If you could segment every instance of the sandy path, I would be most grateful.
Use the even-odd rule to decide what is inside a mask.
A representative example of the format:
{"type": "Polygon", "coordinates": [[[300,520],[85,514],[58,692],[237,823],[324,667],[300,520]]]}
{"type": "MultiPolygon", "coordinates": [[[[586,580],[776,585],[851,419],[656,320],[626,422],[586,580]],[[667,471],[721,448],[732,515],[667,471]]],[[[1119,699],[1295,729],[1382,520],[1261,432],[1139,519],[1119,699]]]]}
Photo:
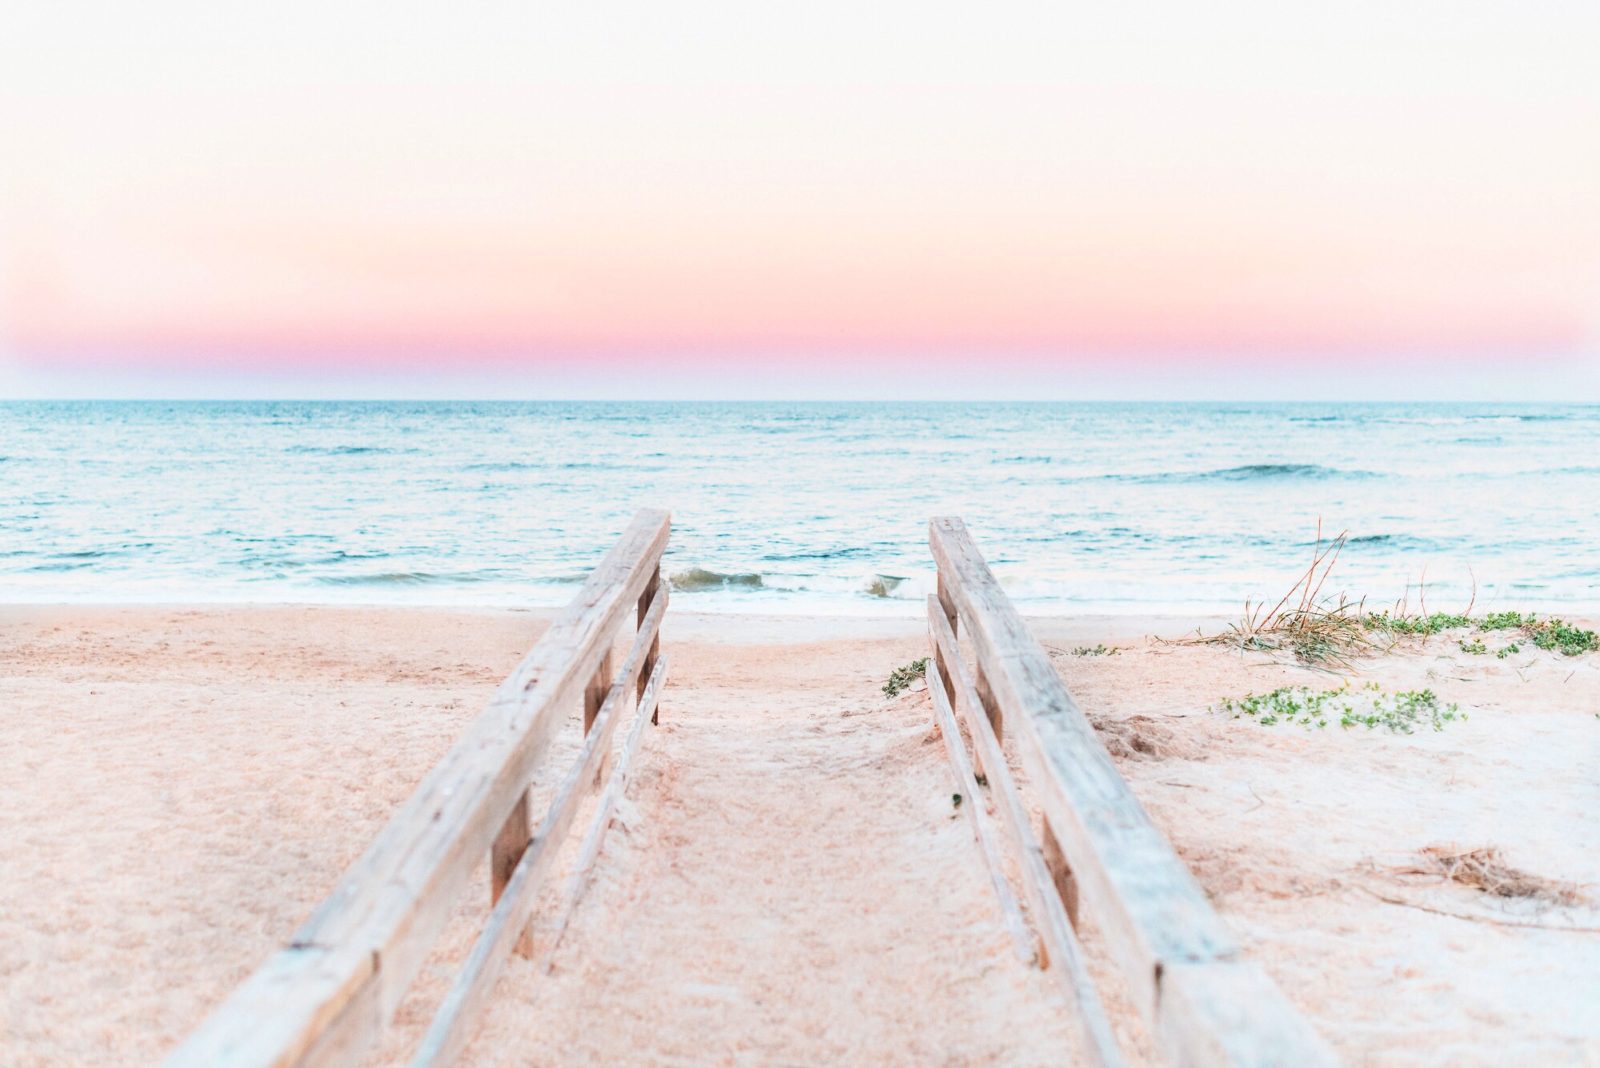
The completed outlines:
{"type": "MultiPolygon", "coordinates": [[[[660,729],[648,735],[637,778],[551,976],[514,957],[467,1063],[1048,1063],[1072,1039],[1063,1003],[1049,980],[1018,963],[1002,931],[969,825],[951,810],[952,781],[922,693],[886,702],[878,689],[890,668],[922,654],[915,625],[673,619],[664,636],[674,662],[660,729]]],[[[0,1065],[154,1063],[301,923],[470,720],[542,627],[530,613],[291,607],[216,608],[13,608],[0,611],[0,1065]]],[[[488,887],[476,879],[372,1064],[404,1063],[484,914],[488,887]]],[[[545,790],[575,742],[574,728],[552,750],[545,790]]]]}
{"type": "Polygon", "coordinates": [[[1058,1061],[1071,1042],[1064,1003],[1046,978],[1019,963],[1002,928],[967,819],[952,809],[952,778],[923,693],[887,702],[878,690],[888,667],[921,652],[914,640],[834,647],[673,644],[675,678],[622,822],[611,834],[598,877],[546,976],[520,960],[508,974],[471,1054],[481,1063],[506,1050],[505,1063],[798,1064],[1040,1064],[1058,1061]],[[537,1054],[518,1040],[529,1032],[543,1037],[537,1054]]]}

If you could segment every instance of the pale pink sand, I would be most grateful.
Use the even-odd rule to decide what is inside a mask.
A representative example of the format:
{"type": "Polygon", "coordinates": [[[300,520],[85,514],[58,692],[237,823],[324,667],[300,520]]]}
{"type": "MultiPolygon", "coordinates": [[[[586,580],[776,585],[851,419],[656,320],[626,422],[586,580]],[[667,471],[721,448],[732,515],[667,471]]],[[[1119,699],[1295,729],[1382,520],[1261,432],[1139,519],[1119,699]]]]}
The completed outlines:
{"type": "MultiPolygon", "coordinates": [[[[1058,1063],[1071,1038],[1068,1010],[1048,977],[1021,967],[1007,945],[966,819],[951,817],[952,784],[921,688],[890,702],[877,691],[889,669],[925,652],[916,623],[695,617],[673,611],[665,636],[674,664],[658,730],[647,734],[638,777],[549,976],[514,958],[467,1059],[469,1063],[1058,1063]]],[[[0,1061],[9,1065],[157,1060],[298,924],[460,730],[541,628],[531,613],[329,608],[73,609],[8,608],[0,617],[0,702],[5,742],[0,787],[0,1061]]],[[[1039,622],[1080,702],[1118,738],[1158,750],[1156,758],[1121,745],[1123,769],[1247,946],[1350,1063],[1583,1062],[1600,1051],[1600,1027],[1588,1011],[1600,986],[1600,937],[1471,922],[1381,902],[1362,887],[1473,916],[1599,926],[1594,910],[1533,910],[1380,871],[1433,841],[1500,845],[1513,862],[1544,875],[1599,884],[1600,675],[1593,656],[1572,662],[1539,652],[1508,662],[1461,656],[1452,642],[1373,661],[1366,673],[1394,686],[1430,685],[1473,715],[1443,732],[1410,737],[1263,727],[1206,713],[1206,704],[1311,674],[1222,651],[1148,645],[1127,621],[1039,622]],[[1130,646],[1114,657],[1071,657],[1071,647],[1103,640],[1130,646]]],[[[475,883],[374,1064],[403,1060],[483,913],[488,889],[475,883]]],[[[1117,1027],[1140,1047],[1137,1023],[1116,1009],[1117,1027]]]]}
{"type": "Polygon", "coordinates": [[[1434,843],[1500,847],[1510,863],[1539,875],[1587,885],[1591,903],[1600,902],[1600,655],[1569,658],[1531,648],[1509,659],[1463,654],[1455,637],[1440,635],[1361,663],[1357,683],[1374,680],[1391,690],[1433,689],[1444,702],[1458,702],[1470,719],[1408,736],[1376,731],[1257,724],[1206,711],[1224,697],[1266,692],[1287,683],[1334,688],[1340,679],[1266,656],[1146,642],[1137,631],[1102,631],[1095,639],[1128,647],[1113,656],[1072,656],[1083,641],[1047,637],[1054,623],[1037,626],[1083,708],[1102,720],[1102,734],[1156,749],[1152,756],[1119,745],[1119,767],[1241,939],[1342,1056],[1351,1064],[1600,1064],[1600,935],[1497,925],[1491,920],[1600,929],[1600,909],[1542,907],[1387,871],[1414,864],[1417,850],[1434,843]],[[1464,921],[1378,900],[1374,893],[1476,918],[1464,921]]]}
{"type": "Polygon", "coordinates": [[[155,1061],[298,925],[472,717],[538,631],[530,615],[341,610],[320,608],[95,609],[8,608],[0,619],[0,710],[4,718],[0,793],[0,1061],[11,1065],[155,1061]]]}

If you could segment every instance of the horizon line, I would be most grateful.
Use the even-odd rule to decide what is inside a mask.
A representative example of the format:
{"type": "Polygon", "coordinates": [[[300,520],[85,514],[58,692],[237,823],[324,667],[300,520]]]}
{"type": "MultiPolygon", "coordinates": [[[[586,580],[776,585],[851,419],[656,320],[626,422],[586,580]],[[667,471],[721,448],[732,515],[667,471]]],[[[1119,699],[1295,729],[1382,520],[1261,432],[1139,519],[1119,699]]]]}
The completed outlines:
{"type": "Polygon", "coordinates": [[[213,396],[189,395],[108,396],[34,395],[26,396],[0,396],[0,404],[25,403],[203,403],[208,404],[279,403],[343,404],[348,403],[482,404],[822,404],[872,406],[876,407],[939,404],[957,406],[992,404],[1045,406],[1052,405],[1083,405],[1156,404],[1169,406],[1231,404],[1309,405],[1330,404],[1417,405],[1473,405],[1491,407],[1546,405],[1600,408],[1600,399],[1569,399],[1535,398],[1509,399],[1338,397],[1312,398],[1275,398],[1266,396],[1181,398],[1138,397],[1032,398],[997,396],[961,399],[945,397],[904,397],[875,399],[819,396],[787,397],[764,395],[719,397],[555,396],[316,396],[294,395],[270,396],[213,396]]]}

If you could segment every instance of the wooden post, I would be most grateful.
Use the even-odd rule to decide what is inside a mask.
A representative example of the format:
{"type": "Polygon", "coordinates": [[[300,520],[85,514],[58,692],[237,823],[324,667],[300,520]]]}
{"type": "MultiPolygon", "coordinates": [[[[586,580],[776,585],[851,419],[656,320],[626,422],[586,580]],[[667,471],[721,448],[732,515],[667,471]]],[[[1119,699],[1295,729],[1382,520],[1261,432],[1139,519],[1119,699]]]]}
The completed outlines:
{"type": "MultiPolygon", "coordinates": [[[[586,738],[593,728],[597,716],[611,688],[614,670],[614,651],[609,645],[585,691],[584,702],[583,731],[586,738]]],[[[610,756],[608,752],[602,756],[595,773],[594,782],[597,787],[603,782],[609,770],[610,756]]]]}
{"type": "Polygon", "coordinates": [[[612,648],[608,645],[602,658],[584,693],[583,733],[586,737],[593,726],[594,721],[611,687],[614,668],[614,654],[612,648]]]}
{"type": "Polygon", "coordinates": [[[983,667],[982,659],[980,657],[975,665],[975,689],[984,713],[991,725],[997,743],[1004,747],[1003,712],[994,695],[983,667]]]}
{"type": "MultiPolygon", "coordinates": [[[[959,635],[959,618],[948,590],[946,576],[941,570],[937,577],[937,596],[940,606],[948,621],[953,635],[959,635]]],[[[954,707],[957,700],[957,695],[954,683],[955,676],[951,665],[946,662],[942,648],[935,642],[934,659],[939,678],[943,680],[947,701],[954,707]]]]}
{"type": "MultiPolygon", "coordinates": [[[[531,841],[531,830],[528,790],[524,789],[497,835],[491,849],[491,908],[499,901],[531,841]]],[[[527,959],[532,957],[533,946],[531,940],[525,933],[516,946],[516,952],[527,959]]]]}
{"type": "Polygon", "coordinates": [[[1079,897],[1077,881],[1071,870],[1060,845],[1047,819],[1043,821],[1042,849],[1044,861],[1064,906],[1067,915],[1074,929],[1079,927],[1079,897]]]}
{"type": "MultiPolygon", "coordinates": [[[[646,655],[636,691],[636,699],[641,701],[659,656],[660,642],[658,630],[646,655]]],[[[660,568],[658,564],[638,602],[637,611],[638,624],[642,626],[660,584],[660,568]]],[[[652,714],[652,724],[658,722],[659,706],[652,714]]]]}
{"type": "Polygon", "coordinates": [[[531,837],[529,816],[528,793],[526,788],[519,797],[497,835],[491,849],[491,905],[498,901],[517,864],[528,845],[531,837]]]}

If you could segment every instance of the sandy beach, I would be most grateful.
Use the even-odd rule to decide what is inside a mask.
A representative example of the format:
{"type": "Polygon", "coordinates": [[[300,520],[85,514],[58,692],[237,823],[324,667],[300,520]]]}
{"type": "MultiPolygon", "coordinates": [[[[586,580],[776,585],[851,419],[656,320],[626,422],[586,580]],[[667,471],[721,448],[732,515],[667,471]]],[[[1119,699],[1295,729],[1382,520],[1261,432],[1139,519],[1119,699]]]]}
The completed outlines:
{"type": "MultiPolygon", "coordinates": [[[[608,839],[592,885],[546,972],[514,957],[466,1060],[474,1064],[1060,1063],[1072,1021],[1058,987],[1012,955],[968,824],[951,806],[952,780],[922,684],[890,699],[879,689],[892,669],[927,653],[917,621],[680,614],[674,608],[663,633],[673,672],[636,781],[608,839]]],[[[260,606],[0,608],[0,708],[5,718],[0,787],[0,1046],[5,1064],[148,1063],[162,1056],[299,925],[537,637],[547,614],[504,610],[260,606]]],[[[1594,1063],[1600,1060],[1600,910],[1600,660],[1526,648],[1505,658],[1468,654],[1451,635],[1409,641],[1357,664],[1356,685],[1430,691],[1467,715],[1411,733],[1236,719],[1220,703],[1292,684],[1327,690],[1342,680],[1262,653],[1168,643],[1204,621],[1095,617],[1036,620],[1033,627],[1134,789],[1242,942],[1347,1064],[1594,1063]],[[1498,848],[1507,864],[1587,899],[1577,903],[1495,895],[1424,871],[1432,849],[1498,848]]],[[[475,885],[372,1064],[404,1061],[487,902],[486,874],[475,885]]],[[[1134,1050],[1150,1049],[1131,1011],[1113,1003],[1114,1024],[1134,1050]]],[[[1108,971],[1091,930],[1085,941],[1096,971],[1108,971]]]]}
{"type": "Polygon", "coordinates": [[[0,1018],[0,1068],[590,1068],[1430,1068],[1600,1065],[1600,3],[1340,4],[643,4],[349,5],[293,0],[267,5],[11,4],[0,44],[0,1018]]]}

